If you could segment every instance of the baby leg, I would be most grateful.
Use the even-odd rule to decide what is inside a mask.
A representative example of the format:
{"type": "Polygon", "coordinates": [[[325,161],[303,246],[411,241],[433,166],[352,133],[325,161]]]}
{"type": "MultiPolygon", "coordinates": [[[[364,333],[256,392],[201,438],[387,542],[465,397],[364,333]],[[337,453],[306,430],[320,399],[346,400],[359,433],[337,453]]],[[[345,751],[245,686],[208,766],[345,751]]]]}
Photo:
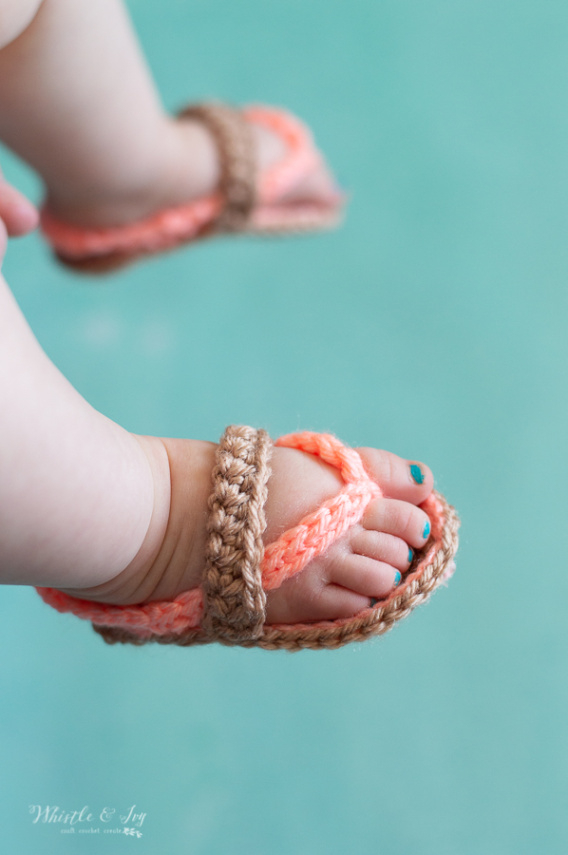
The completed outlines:
{"type": "Polygon", "coordinates": [[[3,583],[40,584],[50,578],[55,586],[70,584],[94,584],[121,571],[139,550],[152,516],[155,498],[153,480],[147,457],[134,437],[90,407],[65,379],[40,348],[4,280],[0,275],[0,398],[2,405],[0,420],[0,572],[3,583]]]}
{"type": "MultiPolygon", "coordinates": [[[[156,88],[121,0],[0,0],[0,138],[39,172],[45,182],[50,213],[64,221],[83,226],[102,226],[129,223],[212,192],[220,181],[216,149],[209,134],[198,121],[175,121],[163,111],[156,88]]],[[[269,131],[253,126],[260,168],[264,169],[280,157],[283,143],[269,131]]],[[[323,167],[319,167],[293,191],[301,198],[328,198],[333,186],[323,167]]]]}

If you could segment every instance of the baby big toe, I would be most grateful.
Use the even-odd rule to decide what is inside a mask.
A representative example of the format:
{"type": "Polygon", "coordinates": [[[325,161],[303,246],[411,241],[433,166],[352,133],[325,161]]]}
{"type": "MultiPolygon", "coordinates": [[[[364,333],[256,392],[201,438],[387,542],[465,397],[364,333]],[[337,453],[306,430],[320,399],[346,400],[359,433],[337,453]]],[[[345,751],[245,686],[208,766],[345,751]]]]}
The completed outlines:
{"type": "Polygon", "coordinates": [[[368,473],[380,486],[385,496],[390,498],[397,499],[417,505],[422,503],[430,494],[433,488],[433,476],[431,471],[425,464],[407,460],[391,453],[369,448],[358,449],[368,473]]]}

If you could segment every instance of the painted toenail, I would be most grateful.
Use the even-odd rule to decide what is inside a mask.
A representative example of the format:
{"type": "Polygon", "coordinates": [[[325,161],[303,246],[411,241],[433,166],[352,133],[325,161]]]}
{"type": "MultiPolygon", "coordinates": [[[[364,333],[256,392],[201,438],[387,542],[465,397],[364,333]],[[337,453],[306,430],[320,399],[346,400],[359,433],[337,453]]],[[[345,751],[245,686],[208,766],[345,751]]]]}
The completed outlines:
{"type": "Polygon", "coordinates": [[[425,476],[421,468],[418,464],[410,464],[410,470],[412,478],[416,484],[420,485],[424,483],[425,476]]]}
{"type": "Polygon", "coordinates": [[[397,570],[395,573],[394,581],[393,583],[393,587],[397,587],[400,583],[402,578],[401,573],[397,570]]]}
{"type": "Polygon", "coordinates": [[[422,534],[422,536],[425,540],[429,537],[431,529],[430,522],[431,521],[427,520],[424,527],[422,534]]]}
{"type": "Polygon", "coordinates": [[[414,552],[413,552],[412,548],[409,547],[408,556],[408,563],[411,564],[414,556],[414,552]]]}

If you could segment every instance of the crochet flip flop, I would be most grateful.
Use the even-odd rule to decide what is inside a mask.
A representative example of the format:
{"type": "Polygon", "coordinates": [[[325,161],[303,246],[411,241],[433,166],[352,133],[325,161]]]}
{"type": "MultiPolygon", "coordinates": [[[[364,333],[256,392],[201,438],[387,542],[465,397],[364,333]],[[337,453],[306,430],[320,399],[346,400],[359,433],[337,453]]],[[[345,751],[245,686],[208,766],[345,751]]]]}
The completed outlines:
{"type": "Polygon", "coordinates": [[[187,107],[179,113],[179,119],[200,120],[210,132],[218,150],[221,176],[217,192],[182,205],[163,210],[135,223],[105,228],[81,227],[59,220],[45,206],[41,213],[41,228],[59,260],[67,265],[84,272],[104,272],[120,267],[141,257],[162,252],[199,239],[221,233],[244,233],[274,235],[330,228],[338,223],[345,198],[338,193],[325,202],[305,201],[283,202],[287,194],[323,162],[308,129],[296,118],[283,110],[261,106],[251,106],[239,111],[223,104],[211,103],[187,107]],[[271,168],[259,174],[256,166],[251,126],[255,124],[271,131],[281,139],[285,147],[285,156],[271,168]]]}
{"type": "Polygon", "coordinates": [[[308,623],[266,625],[265,620],[266,593],[296,574],[362,518],[368,503],[382,496],[381,488],[367,474],[360,455],[331,435],[306,432],[280,437],[276,446],[299,449],[315,455],[339,470],[345,484],[339,493],[264,549],[261,537],[266,526],[263,507],[266,499],[271,441],[265,431],[232,426],[225,431],[218,448],[210,501],[205,568],[201,587],[179,595],[170,601],[157,601],[135,606],[116,606],[78,599],[52,588],[37,588],[44,601],[60,612],[70,612],[93,623],[94,628],[108,644],[119,642],[139,645],[149,642],[184,646],[214,642],[230,645],[290,650],[332,648],[387,632],[397,621],[406,616],[453,573],[459,521],[455,511],[436,491],[421,505],[431,520],[431,535],[422,550],[417,551],[399,586],[385,597],[352,618],[308,623]]]}

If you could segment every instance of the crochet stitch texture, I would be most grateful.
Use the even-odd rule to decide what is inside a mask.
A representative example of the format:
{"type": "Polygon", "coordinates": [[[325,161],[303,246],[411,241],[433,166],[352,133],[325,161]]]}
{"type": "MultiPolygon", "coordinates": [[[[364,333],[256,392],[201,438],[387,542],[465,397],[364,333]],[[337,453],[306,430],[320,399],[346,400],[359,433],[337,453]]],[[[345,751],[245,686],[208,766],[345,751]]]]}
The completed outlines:
{"type": "Polygon", "coordinates": [[[264,507],[267,496],[267,483],[270,473],[268,462],[272,444],[266,431],[245,427],[229,427],[224,433],[216,453],[216,465],[213,471],[214,490],[209,500],[208,540],[206,545],[205,566],[201,587],[203,591],[205,610],[201,626],[211,637],[231,643],[257,638],[261,635],[265,617],[266,595],[262,585],[261,564],[264,550],[262,536],[266,526],[264,507]]]}
{"type": "Polygon", "coordinates": [[[384,633],[426,599],[447,578],[458,544],[459,521],[454,509],[435,490],[422,506],[430,518],[432,529],[428,542],[415,556],[400,585],[385,598],[351,618],[309,623],[265,625],[264,620],[264,592],[275,588],[300,571],[361,519],[370,501],[383,495],[380,488],[368,475],[359,454],[331,435],[304,432],[282,436],[275,444],[282,447],[295,448],[317,456],[340,472],[345,485],[337,494],[263,550],[261,536],[265,523],[260,507],[264,502],[268,468],[268,439],[265,433],[254,429],[229,427],[221,440],[210,503],[210,533],[204,586],[176,596],[172,601],[159,601],[136,606],[115,606],[76,599],[54,589],[37,588],[44,601],[58,610],[91,620],[95,629],[109,643],[173,643],[183,646],[213,642],[289,650],[332,648],[384,633]],[[223,518],[226,508],[235,503],[237,529],[226,529],[223,518]],[[223,603],[224,589],[234,601],[232,606],[223,603]]]}

